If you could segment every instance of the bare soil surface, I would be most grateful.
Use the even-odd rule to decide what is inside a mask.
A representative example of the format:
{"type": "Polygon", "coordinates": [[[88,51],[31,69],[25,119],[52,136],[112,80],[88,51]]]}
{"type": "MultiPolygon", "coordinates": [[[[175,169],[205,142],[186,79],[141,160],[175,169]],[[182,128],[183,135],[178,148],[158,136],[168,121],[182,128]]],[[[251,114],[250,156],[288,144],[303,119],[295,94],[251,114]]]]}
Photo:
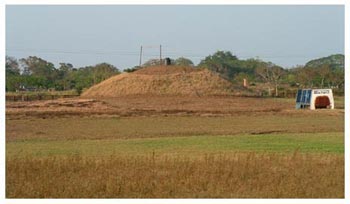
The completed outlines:
{"type": "Polygon", "coordinates": [[[190,96],[186,97],[182,96],[129,96],[110,98],[91,99],[83,98],[79,98],[61,99],[45,101],[21,102],[6,102],[6,113],[7,119],[18,119],[32,117],[46,118],[71,116],[88,117],[94,117],[101,116],[105,117],[112,116],[126,117],[135,116],[191,116],[215,117],[218,116],[261,115],[272,114],[297,116],[306,115],[327,115],[340,116],[344,114],[344,109],[326,110],[295,110],[294,105],[294,99],[270,98],[239,97],[229,96],[212,96],[198,97],[190,96]]]}

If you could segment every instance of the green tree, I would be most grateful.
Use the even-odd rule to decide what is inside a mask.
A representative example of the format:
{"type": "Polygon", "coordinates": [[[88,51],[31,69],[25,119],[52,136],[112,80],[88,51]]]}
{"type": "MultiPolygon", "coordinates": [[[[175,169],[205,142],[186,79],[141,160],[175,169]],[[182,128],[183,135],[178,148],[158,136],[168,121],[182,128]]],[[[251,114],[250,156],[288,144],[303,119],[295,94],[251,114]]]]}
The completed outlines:
{"type": "Polygon", "coordinates": [[[135,67],[124,69],[124,72],[130,73],[138,70],[142,68],[143,67],[137,66],[133,66],[135,67]]]}
{"type": "Polygon", "coordinates": [[[73,68],[69,73],[67,80],[69,81],[70,86],[78,91],[78,93],[81,93],[84,89],[89,87],[102,81],[112,76],[120,73],[120,71],[114,66],[110,64],[106,63],[101,63],[94,66],[90,66],[84,67],[77,69],[73,68]]]}
{"type": "Polygon", "coordinates": [[[344,89],[344,85],[345,79],[344,69],[337,69],[333,70],[330,74],[329,79],[330,85],[335,87],[336,88],[344,90],[342,89],[344,89]]]}
{"type": "Polygon", "coordinates": [[[177,58],[174,63],[176,64],[174,65],[185,66],[194,66],[194,63],[189,59],[182,57],[178,58],[177,58]]]}
{"type": "Polygon", "coordinates": [[[63,90],[68,90],[73,88],[71,80],[72,80],[70,76],[73,69],[73,65],[69,63],[60,63],[60,66],[58,70],[58,78],[56,83],[58,87],[58,89],[63,90]]]}
{"type": "Polygon", "coordinates": [[[6,74],[5,72],[6,80],[6,91],[14,91],[19,89],[21,84],[21,79],[19,65],[17,59],[13,57],[6,56],[6,74]]]}
{"type": "Polygon", "coordinates": [[[82,67],[84,68],[74,69],[73,69],[70,75],[71,83],[72,83],[72,87],[77,90],[78,93],[81,93],[84,88],[87,88],[93,85],[93,82],[92,67],[82,67]]]}
{"type": "Polygon", "coordinates": [[[336,55],[331,55],[327,57],[324,57],[316,59],[310,61],[305,64],[305,67],[310,68],[308,67],[315,68],[320,67],[325,64],[327,64],[333,69],[344,69],[345,60],[345,56],[341,54],[334,54],[336,55]]]}
{"type": "Polygon", "coordinates": [[[228,80],[232,80],[235,75],[241,72],[242,72],[246,71],[242,69],[240,60],[230,52],[228,51],[218,51],[212,55],[208,56],[203,60],[199,63],[198,67],[203,67],[215,72],[219,73],[222,77],[228,79],[228,80]]]}
{"type": "Polygon", "coordinates": [[[235,56],[233,56],[231,52],[227,51],[218,51],[212,55],[207,56],[205,59],[200,62],[198,66],[207,68],[213,71],[220,73],[225,73],[233,63],[239,59],[235,56]]]}
{"type": "Polygon", "coordinates": [[[120,71],[114,66],[110,64],[106,63],[102,63],[98,64],[93,67],[92,66],[93,83],[95,84],[99,83],[104,80],[112,76],[120,73],[120,71]]]}
{"type": "Polygon", "coordinates": [[[55,84],[56,83],[54,83],[58,76],[58,73],[53,64],[35,56],[29,56],[31,57],[19,59],[21,60],[19,61],[23,64],[24,68],[24,72],[26,75],[30,75],[39,78],[43,79],[44,81],[45,82],[41,83],[39,87],[46,88],[53,88],[55,84]]]}
{"type": "Polygon", "coordinates": [[[16,58],[8,56],[6,56],[6,72],[10,74],[19,75],[20,73],[19,64],[16,58]]]}

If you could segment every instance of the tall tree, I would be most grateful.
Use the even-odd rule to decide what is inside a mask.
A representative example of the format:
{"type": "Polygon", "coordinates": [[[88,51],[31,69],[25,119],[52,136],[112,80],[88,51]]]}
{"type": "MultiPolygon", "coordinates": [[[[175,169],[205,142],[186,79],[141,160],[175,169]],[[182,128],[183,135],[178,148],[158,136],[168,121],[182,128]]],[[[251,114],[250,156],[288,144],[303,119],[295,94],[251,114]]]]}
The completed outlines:
{"type": "Polygon", "coordinates": [[[21,84],[21,79],[19,65],[17,59],[13,57],[6,56],[6,86],[5,84],[6,91],[14,91],[19,89],[21,84]]]}
{"type": "Polygon", "coordinates": [[[9,73],[19,75],[20,73],[19,64],[16,58],[8,56],[6,56],[6,74],[7,72],[9,73]]]}
{"type": "Polygon", "coordinates": [[[38,57],[34,56],[29,56],[31,57],[19,59],[21,60],[19,61],[23,64],[24,68],[24,72],[26,75],[30,75],[33,77],[40,78],[41,83],[39,87],[43,86],[43,88],[50,88],[54,87],[55,80],[56,80],[58,76],[58,72],[55,68],[53,64],[53,63],[48,62],[38,57]]]}
{"type": "Polygon", "coordinates": [[[306,68],[302,66],[297,66],[299,67],[294,68],[295,76],[296,74],[296,79],[297,83],[298,83],[303,87],[313,88],[314,86],[315,78],[317,74],[316,70],[312,68],[308,67],[306,68]]]}
{"type": "Polygon", "coordinates": [[[94,84],[98,83],[112,76],[120,73],[120,71],[114,66],[110,64],[106,63],[102,63],[95,65],[92,69],[93,78],[94,82],[94,84]]]}
{"type": "Polygon", "coordinates": [[[330,74],[329,79],[329,83],[336,88],[340,89],[344,89],[344,85],[345,79],[344,69],[334,69],[330,74]]]}
{"type": "Polygon", "coordinates": [[[282,80],[282,78],[285,73],[284,69],[278,66],[273,66],[270,71],[271,71],[271,79],[275,87],[275,96],[278,97],[279,95],[278,88],[282,80]]]}
{"type": "Polygon", "coordinates": [[[69,63],[60,63],[59,62],[60,66],[58,70],[59,76],[58,82],[57,84],[62,87],[63,90],[68,90],[72,88],[72,85],[71,80],[72,80],[70,76],[72,71],[73,71],[73,65],[69,63]]]}
{"type": "Polygon", "coordinates": [[[234,75],[242,71],[240,68],[239,63],[240,63],[237,57],[233,55],[232,54],[231,52],[227,51],[218,51],[212,55],[208,56],[198,64],[199,67],[203,67],[218,73],[223,77],[227,79],[232,79],[234,75]]]}
{"type": "Polygon", "coordinates": [[[329,79],[331,73],[331,69],[329,64],[324,64],[319,68],[318,69],[318,74],[320,78],[321,82],[320,83],[321,88],[324,88],[324,84],[325,80],[329,79]]]}
{"type": "Polygon", "coordinates": [[[29,73],[36,76],[42,76],[50,78],[53,74],[55,72],[55,68],[53,64],[42,59],[38,57],[34,56],[29,56],[31,57],[19,59],[21,60],[19,61],[24,64],[26,71],[27,69],[29,73]]]}
{"type": "Polygon", "coordinates": [[[194,66],[194,63],[189,59],[182,57],[178,58],[175,60],[175,65],[184,66],[194,66]]]}
{"type": "MultiPolygon", "coordinates": [[[[278,92],[278,88],[282,80],[282,76],[283,76],[285,72],[282,67],[280,67],[271,63],[268,63],[268,64],[261,66],[257,67],[256,70],[255,69],[257,75],[264,81],[268,84],[273,85],[275,90],[275,96],[279,96],[278,92]]],[[[269,95],[271,95],[270,91],[270,87],[269,90],[269,95]]]]}

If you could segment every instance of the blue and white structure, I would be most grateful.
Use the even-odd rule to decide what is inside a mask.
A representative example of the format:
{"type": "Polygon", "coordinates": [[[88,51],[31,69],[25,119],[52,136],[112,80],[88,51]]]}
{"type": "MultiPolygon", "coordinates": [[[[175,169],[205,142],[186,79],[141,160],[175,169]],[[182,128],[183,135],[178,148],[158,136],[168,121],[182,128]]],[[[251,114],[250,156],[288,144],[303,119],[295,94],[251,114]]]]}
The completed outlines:
{"type": "Polygon", "coordinates": [[[301,89],[297,91],[296,102],[296,109],[310,109],[312,110],[326,108],[330,109],[334,109],[334,100],[333,96],[332,89],[301,89]]]}

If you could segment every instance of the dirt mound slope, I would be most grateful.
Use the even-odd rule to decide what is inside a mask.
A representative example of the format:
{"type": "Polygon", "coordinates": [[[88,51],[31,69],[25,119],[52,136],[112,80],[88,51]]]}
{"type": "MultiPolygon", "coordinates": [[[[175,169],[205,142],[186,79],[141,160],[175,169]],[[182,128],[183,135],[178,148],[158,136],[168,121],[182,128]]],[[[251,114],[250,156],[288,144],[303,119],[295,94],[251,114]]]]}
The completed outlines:
{"type": "Polygon", "coordinates": [[[124,73],[110,78],[96,85],[85,91],[82,95],[82,97],[116,97],[130,95],[194,95],[198,96],[217,95],[241,95],[240,90],[233,87],[232,83],[222,78],[218,75],[206,69],[195,69],[190,67],[172,66],[157,66],[153,67],[145,68],[132,73],[124,73]]]}

